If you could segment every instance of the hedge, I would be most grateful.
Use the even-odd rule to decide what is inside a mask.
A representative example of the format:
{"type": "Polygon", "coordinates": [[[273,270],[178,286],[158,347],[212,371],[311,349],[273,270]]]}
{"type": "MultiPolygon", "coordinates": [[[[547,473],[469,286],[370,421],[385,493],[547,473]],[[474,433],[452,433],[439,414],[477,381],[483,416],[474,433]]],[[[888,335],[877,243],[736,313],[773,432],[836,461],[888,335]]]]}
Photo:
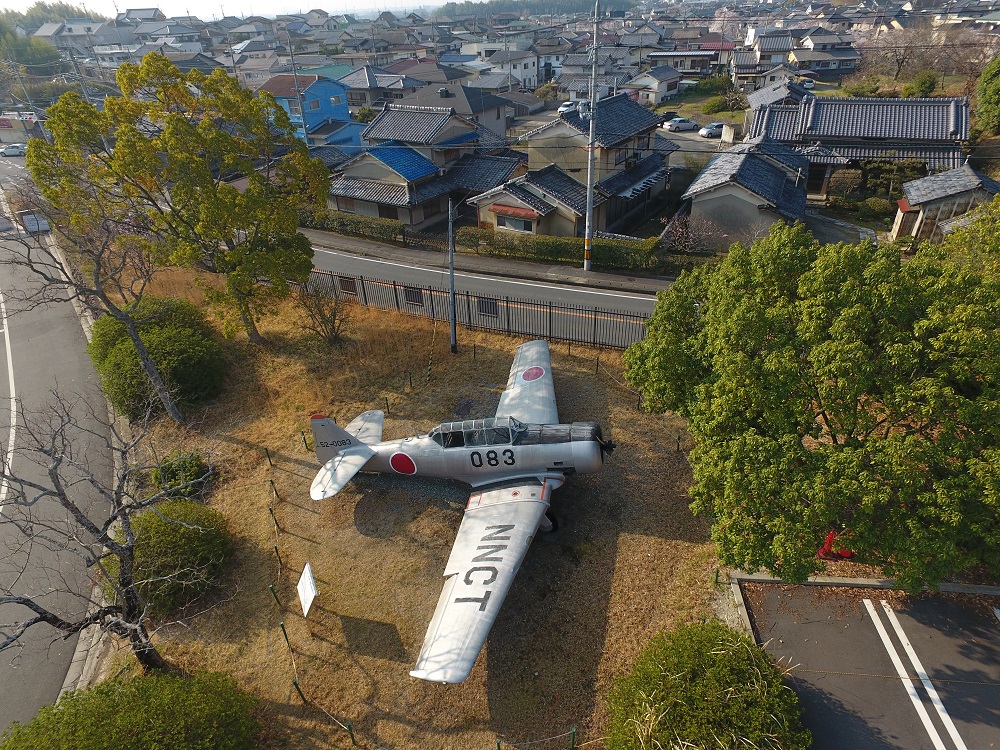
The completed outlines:
{"type": "Polygon", "coordinates": [[[651,747],[694,747],[704,750],[735,750],[739,748],[780,748],[784,750],[808,750],[812,737],[801,721],[798,699],[765,651],[746,636],[715,620],[702,624],[687,625],[656,637],[640,654],[631,673],[617,682],[609,700],[610,723],[607,750],[640,750],[651,747]]]}
{"type": "MultiPolygon", "coordinates": [[[[228,532],[225,518],[219,512],[193,500],[177,499],[157,503],[155,509],[144,510],[132,519],[132,528],[136,538],[134,549],[134,574],[138,590],[154,616],[164,616],[184,606],[210,590],[217,584],[233,551],[233,544],[228,532]]],[[[106,563],[109,578],[113,580],[118,576],[117,558],[111,556],[106,563]]],[[[104,584],[106,597],[113,601],[116,592],[109,581],[104,584]]]]}
{"type": "Polygon", "coordinates": [[[151,472],[151,480],[158,490],[169,497],[180,498],[198,498],[204,493],[213,472],[212,468],[200,454],[191,452],[176,452],[151,472]]]}
{"type": "Polygon", "coordinates": [[[325,230],[344,235],[364,237],[383,242],[392,243],[399,242],[403,234],[404,224],[400,221],[327,210],[323,210],[316,212],[300,211],[299,224],[305,227],[325,230]]]}
{"type": "MultiPolygon", "coordinates": [[[[155,297],[145,297],[131,310],[131,316],[137,323],[140,331],[161,327],[175,328],[180,327],[193,330],[206,337],[211,337],[211,329],[202,310],[195,305],[184,300],[155,297]]],[[[96,320],[92,330],[92,339],[87,348],[94,363],[98,367],[102,364],[116,344],[128,338],[124,324],[109,315],[105,315],[96,320]]]]}
{"type": "MultiPolygon", "coordinates": [[[[462,227],[456,233],[456,243],[481,255],[506,257],[529,261],[539,261],[551,263],[582,263],[584,252],[584,242],[582,238],[548,236],[495,230],[491,228],[462,227]]],[[[594,238],[592,254],[595,267],[606,269],[633,270],[637,269],[662,270],[660,260],[656,253],[659,246],[659,239],[655,237],[640,241],[594,238]]]]}
{"type": "Polygon", "coordinates": [[[258,747],[257,738],[262,728],[253,714],[257,700],[238,690],[231,677],[215,673],[199,673],[189,677],[173,674],[156,673],[127,680],[114,678],[91,689],[66,693],[54,705],[42,707],[36,717],[27,724],[12,724],[0,739],[0,750],[192,750],[252,750],[258,747]]]}

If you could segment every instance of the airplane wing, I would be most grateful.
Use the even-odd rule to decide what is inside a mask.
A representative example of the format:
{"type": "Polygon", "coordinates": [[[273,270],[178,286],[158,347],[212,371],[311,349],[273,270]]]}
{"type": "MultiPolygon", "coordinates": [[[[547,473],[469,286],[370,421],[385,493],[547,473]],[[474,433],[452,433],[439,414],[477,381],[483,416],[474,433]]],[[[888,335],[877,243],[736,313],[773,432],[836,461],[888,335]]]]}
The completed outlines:
{"type": "Polygon", "coordinates": [[[525,477],[496,484],[472,493],[444,573],[446,580],[416,664],[410,676],[440,683],[460,683],[469,676],[545,511],[548,507],[552,486],[548,481],[525,477]]]}
{"type": "Polygon", "coordinates": [[[362,443],[341,451],[323,465],[315,477],[311,485],[310,495],[313,500],[321,500],[331,497],[341,490],[368,461],[376,452],[368,446],[362,443]]]}
{"type": "Polygon", "coordinates": [[[524,343],[518,347],[509,376],[506,388],[501,396],[496,416],[501,417],[512,416],[525,423],[538,424],[559,424],[548,344],[543,339],[524,343]]]}

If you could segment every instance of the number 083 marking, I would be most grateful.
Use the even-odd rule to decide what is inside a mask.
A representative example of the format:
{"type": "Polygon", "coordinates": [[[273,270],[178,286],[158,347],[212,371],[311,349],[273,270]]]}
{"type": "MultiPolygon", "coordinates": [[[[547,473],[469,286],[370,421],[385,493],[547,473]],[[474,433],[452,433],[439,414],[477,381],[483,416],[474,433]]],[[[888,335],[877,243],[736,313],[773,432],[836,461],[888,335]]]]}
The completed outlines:
{"type": "MultiPolygon", "coordinates": [[[[497,467],[501,462],[505,465],[511,466],[515,464],[514,452],[510,449],[504,449],[499,456],[496,450],[490,450],[485,453],[485,462],[488,467],[497,467]]],[[[470,455],[471,462],[474,467],[479,468],[484,466],[484,457],[482,453],[478,451],[473,451],[470,455]]]]}

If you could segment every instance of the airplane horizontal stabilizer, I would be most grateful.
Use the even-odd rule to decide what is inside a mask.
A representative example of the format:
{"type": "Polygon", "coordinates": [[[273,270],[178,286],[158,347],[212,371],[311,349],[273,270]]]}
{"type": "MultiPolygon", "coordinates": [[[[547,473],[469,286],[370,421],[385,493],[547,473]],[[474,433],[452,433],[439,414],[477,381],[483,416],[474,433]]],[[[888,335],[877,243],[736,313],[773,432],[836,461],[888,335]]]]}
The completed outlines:
{"type": "Polygon", "coordinates": [[[370,445],[381,442],[385,415],[381,410],[370,410],[360,414],[345,427],[346,431],[361,441],[370,445]]]}
{"type": "Polygon", "coordinates": [[[339,492],[370,459],[375,455],[375,451],[367,445],[359,444],[342,450],[323,465],[312,482],[310,493],[312,500],[321,500],[331,497],[339,492]]]}

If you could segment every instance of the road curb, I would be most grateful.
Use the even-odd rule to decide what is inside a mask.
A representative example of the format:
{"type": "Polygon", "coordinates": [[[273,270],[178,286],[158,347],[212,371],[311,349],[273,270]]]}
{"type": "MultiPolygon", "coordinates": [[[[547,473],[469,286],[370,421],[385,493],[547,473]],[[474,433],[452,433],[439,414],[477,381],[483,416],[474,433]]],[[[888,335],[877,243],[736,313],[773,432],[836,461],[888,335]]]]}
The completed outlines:
{"type": "MultiPolygon", "coordinates": [[[[811,576],[805,581],[798,583],[792,583],[765,573],[747,573],[740,571],[729,571],[730,586],[741,622],[747,633],[753,636],[753,627],[741,586],[743,582],[791,585],[816,586],[826,586],[846,588],[865,588],[887,590],[899,590],[894,579],[855,578],[830,576],[811,576]]],[[[1000,587],[970,584],[948,583],[940,583],[938,592],[994,596],[1000,597],[1000,587]]],[[[921,591],[931,591],[930,587],[923,587],[921,591]]]]}

